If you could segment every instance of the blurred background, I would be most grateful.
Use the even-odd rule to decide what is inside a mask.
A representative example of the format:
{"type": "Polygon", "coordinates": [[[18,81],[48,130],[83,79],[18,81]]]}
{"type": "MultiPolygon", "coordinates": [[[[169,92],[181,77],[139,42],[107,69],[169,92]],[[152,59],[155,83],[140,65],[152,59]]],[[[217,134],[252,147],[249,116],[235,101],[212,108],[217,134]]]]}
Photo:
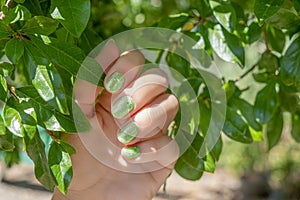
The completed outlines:
{"type": "MultiPolygon", "coordinates": [[[[216,172],[212,174],[205,173],[199,181],[194,182],[185,180],[181,178],[174,172],[167,181],[165,187],[161,189],[155,199],[160,200],[164,199],[181,200],[230,199],[286,199],[291,200],[300,198],[300,147],[290,136],[290,118],[287,114],[284,119],[285,124],[280,142],[273,148],[269,151],[266,141],[243,144],[230,140],[223,136],[224,145],[222,154],[218,163],[216,172]]],[[[103,39],[118,33],[132,28],[150,26],[155,26],[162,19],[170,15],[186,12],[196,12],[195,8],[201,8],[201,1],[193,0],[103,0],[100,1],[92,0],[92,14],[89,26],[93,28],[103,39]]],[[[0,178],[2,181],[0,184],[0,199],[7,200],[25,200],[29,199],[42,200],[46,200],[51,198],[51,193],[38,184],[34,177],[33,170],[33,166],[29,158],[23,153],[19,154],[12,152],[9,157],[0,153],[0,178]],[[9,159],[18,165],[5,166],[3,160],[9,159]]],[[[239,76],[246,71],[235,64],[224,62],[216,56],[213,57],[217,65],[224,76],[234,78],[239,76]]],[[[258,60],[261,55],[260,51],[263,42],[259,41],[246,48],[246,65],[250,66],[258,60]]],[[[262,87],[256,82],[244,95],[252,104],[254,100],[254,93],[262,87]]],[[[250,84],[254,83],[253,78],[250,76],[238,83],[241,88],[246,87],[250,84]]],[[[254,0],[244,1],[235,0],[242,3],[246,7],[250,7],[254,4],[254,0]]],[[[43,138],[46,144],[49,139],[45,133],[43,138]]]]}

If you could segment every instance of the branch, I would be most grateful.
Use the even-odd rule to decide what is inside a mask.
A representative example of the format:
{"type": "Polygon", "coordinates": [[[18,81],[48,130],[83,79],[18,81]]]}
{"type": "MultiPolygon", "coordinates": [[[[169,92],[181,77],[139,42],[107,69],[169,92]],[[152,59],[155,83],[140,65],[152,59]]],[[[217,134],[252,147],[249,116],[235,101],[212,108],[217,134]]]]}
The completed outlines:
{"type": "Polygon", "coordinates": [[[18,99],[18,96],[16,95],[14,87],[7,84],[7,87],[11,95],[16,99],[18,99]]]}
{"type": "Polygon", "coordinates": [[[14,0],[8,0],[5,5],[6,5],[7,8],[11,8],[13,4],[14,0]]]}
{"type": "Polygon", "coordinates": [[[58,140],[59,142],[59,138],[56,136],[55,135],[52,131],[46,129],[46,131],[48,134],[52,139],[53,140],[57,142],[58,140]]]}
{"type": "Polygon", "coordinates": [[[236,82],[237,82],[245,77],[250,73],[259,65],[259,61],[255,64],[243,74],[236,79],[236,80],[233,81],[236,82]]]}

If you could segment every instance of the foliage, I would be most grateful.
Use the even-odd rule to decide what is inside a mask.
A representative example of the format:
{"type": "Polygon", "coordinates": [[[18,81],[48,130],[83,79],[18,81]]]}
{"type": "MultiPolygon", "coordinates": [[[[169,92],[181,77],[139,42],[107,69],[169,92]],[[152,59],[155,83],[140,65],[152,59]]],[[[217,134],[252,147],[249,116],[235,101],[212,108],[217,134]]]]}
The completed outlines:
{"type": "MultiPolygon", "coordinates": [[[[231,139],[244,143],[267,139],[270,149],[278,143],[282,134],[283,113],[291,114],[291,136],[300,143],[300,130],[299,126],[300,112],[300,40],[299,36],[300,14],[300,1],[278,0],[269,1],[263,0],[250,1],[232,0],[204,0],[164,1],[158,0],[140,1],[118,0],[110,1],[68,0],[64,1],[54,0],[0,0],[0,57],[5,57],[9,60],[0,62],[0,98],[4,106],[0,121],[0,149],[5,152],[5,160],[9,165],[18,162],[18,152],[24,149],[35,164],[35,173],[38,180],[48,189],[53,190],[55,185],[66,194],[72,175],[70,156],[75,151],[59,138],[64,131],[72,134],[90,127],[86,119],[81,119],[79,129],[75,127],[72,108],[72,96],[73,81],[81,64],[88,53],[103,39],[127,29],[145,26],[157,26],[176,30],[185,34],[198,41],[197,45],[204,49],[212,58],[234,63],[245,72],[233,79],[226,76],[222,77],[224,90],[227,96],[227,112],[223,132],[231,139]],[[253,45],[257,47],[260,57],[258,61],[249,67],[246,48],[253,45]],[[37,127],[43,127],[52,139],[50,150],[46,151],[37,127]],[[255,101],[251,102],[243,97],[248,88],[257,87],[258,84],[263,88],[255,93],[255,101]],[[242,90],[239,82],[251,76],[253,80],[242,90]]],[[[198,94],[198,99],[201,116],[199,131],[190,147],[179,159],[175,167],[176,171],[185,178],[192,180],[200,179],[204,171],[213,172],[222,150],[222,137],[204,159],[198,155],[210,121],[211,105],[210,96],[204,81],[190,66],[189,62],[170,52],[166,58],[168,64],[185,76],[198,94]]],[[[180,112],[175,120],[174,131],[180,122],[180,112]]],[[[174,49],[183,51],[181,44],[174,44],[174,49]]]]}

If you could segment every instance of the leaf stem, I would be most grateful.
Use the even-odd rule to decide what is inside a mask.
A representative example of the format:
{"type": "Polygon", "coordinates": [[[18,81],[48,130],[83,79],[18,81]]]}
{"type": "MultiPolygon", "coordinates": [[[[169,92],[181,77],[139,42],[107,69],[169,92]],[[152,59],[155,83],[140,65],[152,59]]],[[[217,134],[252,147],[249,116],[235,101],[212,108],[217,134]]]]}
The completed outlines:
{"type": "Polygon", "coordinates": [[[18,100],[18,96],[16,95],[14,87],[7,84],[7,87],[10,93],[14,98],[18,100]]]}
{"type": "Polygon", "coordinates": [[[265,44],[267,53],[268,52],[270,52],[271,51],[269,47],[268,39],[267,36],[265,28],[263,31],[263,37],[265,44]]]}
{"type": "Polygon", "coordinates": [[[46,131],[48,134],[52,139],[53,140],[57,142],[59,141],[59,137],[58,139],[53,132],[49,130],[46,129],[46,131]]]}
{"type": "Polygon", "coordinates": [[[245,77],[250,73],[259,65],[259,61],[255,64],[243,74],[236,79],[236,80],[233,81],[236,82],[237,82],[245,77]]]}

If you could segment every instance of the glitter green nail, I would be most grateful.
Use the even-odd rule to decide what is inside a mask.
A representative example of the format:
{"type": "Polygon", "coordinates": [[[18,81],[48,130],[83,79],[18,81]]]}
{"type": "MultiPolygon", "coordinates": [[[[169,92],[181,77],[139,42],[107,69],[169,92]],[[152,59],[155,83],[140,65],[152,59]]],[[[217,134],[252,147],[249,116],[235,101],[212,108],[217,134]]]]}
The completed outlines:
{"type": "Polygon", "coordinates": [[[136,146],[131,146],[129,147],[125,147],[121,150],[121,154],[126,157],[130,159],[133,159],[138,157],[139,155],[140,157],[141,152],[140,147],[136,146]]]}
{"type": "Polygon", "coordinates": [[[131,141],[138,135],[139,131],[138,127],[137,126],[134,122],[131,122],[128,124],[119,131],[118,135],[118,139],[120,142],[125,144],[130,142],[131,141]]]}
{"type": "Polygon", "coordinates": [[[117,92],[121,89],[124,84],[125,80],[125,78],[123,74],[119,72],[116,72],[114,73],[110,76],[106,82],[106,88],[108,91],[114,93],[112,92],[117,92]]]}
{"type": "Polygon", "coordinates": [[[112,114],[115,118],[120,119],[127,115],[134,107],[134,102],[132,98],[128,96],[123,96],[115,102],[112,106],[112,114]]]}

